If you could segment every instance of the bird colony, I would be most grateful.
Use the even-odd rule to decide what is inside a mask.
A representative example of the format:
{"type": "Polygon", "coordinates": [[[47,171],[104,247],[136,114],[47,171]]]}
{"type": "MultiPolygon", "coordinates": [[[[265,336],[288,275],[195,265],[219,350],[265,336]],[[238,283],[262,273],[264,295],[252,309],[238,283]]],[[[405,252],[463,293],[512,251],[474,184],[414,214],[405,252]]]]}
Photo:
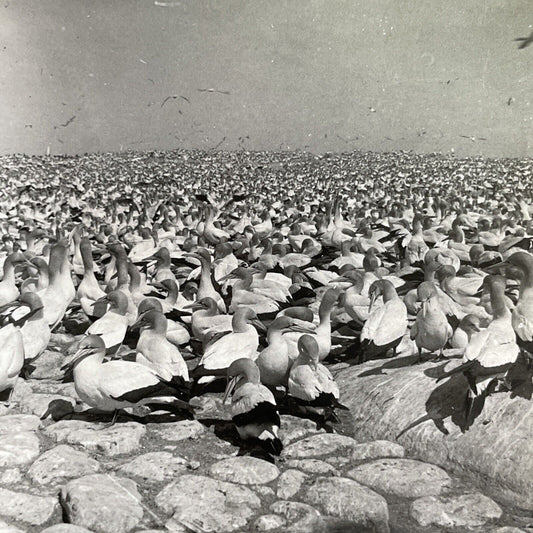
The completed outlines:
{"type": "Polygon", "coordinates": [[[405,358],[414,369],[431,364],[434,386],[459,374],[465,377],[458,422],[464,435],[477,423],[489,395],[512,395],[518,368],[530,369],[533,348],[532,161],[481,160],[406,153],[388,154],[228,153],[178,151],[54,157],[2,157],[0,327],[0,531],[122,532],[148,530],[195,531],[391,531],[440,531],[444,528],[508,531],[499,505],[482,493],[446,493],[459,482],[437,466],[404,457],[402,445],[387,441],[359,442],[353,427],[354,410],[365,412],[365,405],[351,406],[334,378],[340,368],[405,358]],[[371,468],[388,472],[385,483],[371,468]]]}

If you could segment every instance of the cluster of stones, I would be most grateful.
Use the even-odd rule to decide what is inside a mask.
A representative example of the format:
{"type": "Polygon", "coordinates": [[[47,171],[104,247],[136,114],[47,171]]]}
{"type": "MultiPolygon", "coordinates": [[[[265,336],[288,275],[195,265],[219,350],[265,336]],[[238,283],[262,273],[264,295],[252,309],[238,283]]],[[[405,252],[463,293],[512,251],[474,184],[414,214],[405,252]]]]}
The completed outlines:
{"type": "Polygon", "coordinates": [[[282,531],[291,533],[318,532],[345,525],[347,531],[387,533],[400,520],[409,522],[410,531],[478,531],[500,533],[526,531],[527,523],[504,527],[507,518],[498,504],[485,495],[466,487],[439,467],[407,458],[401,445],[387,441],[358,442],[351,437],[322,432],[312,422],[283,415],[281,436],[285,449],[275,464],[247,455],[239,456],[237,446],[218,436],[217,423],[211,423],[223,410],[219,395],[205,396],[197,405],[200,420],[150,423],[122,421],[106,429],[102,423],[74,417],[56,422],[39,418],[52,405],[67,410],[76,401],[72,385],[30,380],[17,386],[13,407],[0,413],[0,533],[76,533],[177,532],[282,531]]]}

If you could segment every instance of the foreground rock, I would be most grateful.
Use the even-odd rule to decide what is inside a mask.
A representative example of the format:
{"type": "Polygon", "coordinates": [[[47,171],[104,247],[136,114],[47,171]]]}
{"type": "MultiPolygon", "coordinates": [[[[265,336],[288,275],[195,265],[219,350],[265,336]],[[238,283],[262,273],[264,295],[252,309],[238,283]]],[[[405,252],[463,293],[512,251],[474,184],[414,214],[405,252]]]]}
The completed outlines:
{"type": "Polygon", "coordinates": [[[44,496],[38,496],[22,493],[0,488],[0,517],[9,518],[26,522],[32,525],[40,525],[49,520],[58,508],[58,503],[56,497],[44,496]]]}
{"type": "Polygon", "coordinates": [[[201,476],[184,475],[163,489],[157,496],[155,500],[158,507],[167,514],[173,514],[173,521],[186,526],[192,523],[197,524],[198,528],[206,531],[227,532],[245,527],[249,519],[255,514],[254,510],[260,507],[261,502],[254,492],[246,487],[201,476]]]}
{"type": "Polygon", "coordinates": [[[0,467],[9,467],[31,463],[39,455],[40,449],[40,443],[38,437],[34,432],[27,431],[23,431],[19,433],[0,434],[0,467]]]}
{"type": "Polygon", "coordinates": [[[35,483],[42,484],[54,483],[62,480],[97,472],[100,464],[85,453],[74,449],[66,445],[60,445],[49,450],[40,456],[32,465],[28,471],[28,475],[35,483]]]}
{"type": "Polygon", "coordinates": [[[491,499],[479,493],[468,494],[449,498],[442,498],[431,496],[424,497],[417,500],[411,505],[410,514],[417,523],[425,527],[433,525],[449,528],[450,527],[472,527],[481,526],[491,520],[499,518],[502,514],[501,508],[491,499]]]}
{"type": "Polygon", "coordinates": [[[304,495],[304,501],[321,509],[325,514],[345,519],[351,522],[356,526],[367,527],[373,526],[377,533],[386,533],[390,531],[388,523],[389,517],[387,502],[383,497],[353,480],[341,477],[320,477],[312,484],[304,495]]]}
{"type": "Polygon", "coordinates": [[[283,456],[289,458],[306,458],[314,456],[319,456],[330,455],[340,449],[356,445],[356,442],[353,438],[333,433],[324,433],[311,436],[287,446],[283,451],[283,456]]]}
{"type": "Polygon", "coordinates": [[[388,361],[372,361],[359,366],[346,368],[336,375],[342,394],[343,403],[351,409],[356,433],[361,440],[387,439],[395,442],[398,434],[412,425],[398,440],[410,455],[441,466],[462,470],[472,476],[491,480],[490,488],[497,496],[529,510],[533,510],[533,461],[524,461],[523,457],[533,457],[533,403],[521,397],[511,398],[509,393],[500,393],[487,398],[483,412],[470,429],[463,434],[461,415],[467,384],[461,373],[440,383],[426,374],[437,375],[435,362],[412,366],[416,357],[409,356],[388,361]],[[428,417],[430,421],[423,421],[423,417],[428,417]]]}
{"type": "Polygon", "coordinates": [[[359,482],[383,494],[389,494],[401,497],[411,498],[429,495],[437,495],[452,482],[446,472],[437,466],[407,459],[381,459],[357,467],[349,471],[347,475],[359,482]]]}
{"type": "Polygon", "coordinates": [[[69,482],[61,491],[61,504],[70,523],[84,527],[97,533],[126,533],[131,530],[139,523],[143,516],[143,509],[140,502],[141,497],[137,490],[137,486],[132,480],[101,474],[93,474],[69,482]]]}
{"type": "Polygon", "coordinates": [[[114,456],[133,452],[139,447],[141,439],[146,431],[145,427],[136,422],[118,423],[113,426],[105,428],[98,424],[77,420],[64,420],[56,423],[46,428],[46,434],[53,439],[59,442],[65,441],[70,444],[80,444],[87,450],[104,453],[105,455],[114,456]]]}
{"type": "Polygon", "coordinates": [[[24,531],[14,526],[11,526],[5,522],[1,520],[0,521],[0,533],[24,533],[24,531]]]}
{"type": "Polygon", "coordinates": [[[183,458],[174,456],[168,452],[151,452],[139,456],[127,463],[121,466],[118,471],[121,474],[128,476],[137,477],[144,481],[153,482],[169,481],[187,469],[187,461],[183,458]]]}
{"type": "Polygon", "coordinates": [[[279,475],[279,470],[275,465],[257,458],[246,456],[229,458],[218,462],[212,465],[210,469],[210,474],[215,477],[224,481],[234,482],[242,484],[266,484],[276,479],[279,475]]]}

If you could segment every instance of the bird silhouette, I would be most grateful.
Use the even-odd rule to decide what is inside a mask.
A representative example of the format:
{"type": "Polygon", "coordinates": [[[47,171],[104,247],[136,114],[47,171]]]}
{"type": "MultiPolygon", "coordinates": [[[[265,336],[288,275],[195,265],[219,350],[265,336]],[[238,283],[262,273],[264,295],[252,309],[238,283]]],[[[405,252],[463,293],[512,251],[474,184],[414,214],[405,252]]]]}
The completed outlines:
{"type": "Polygon", "coordinates": [[[461,135],[459,136],[470,140],[473,142],[476,142],[477,140],[482,141],[486,141],[487,139],[482,137],[478,137],[466,135],[461,135]]]}
{"type": "Polygon", "coordinates": [[[522,37],[514,39],[514,41],[521,41],[521,43],[518,48],[519,49],[524,49],[533,43],[533,30],[528,37],[522,37]]]}

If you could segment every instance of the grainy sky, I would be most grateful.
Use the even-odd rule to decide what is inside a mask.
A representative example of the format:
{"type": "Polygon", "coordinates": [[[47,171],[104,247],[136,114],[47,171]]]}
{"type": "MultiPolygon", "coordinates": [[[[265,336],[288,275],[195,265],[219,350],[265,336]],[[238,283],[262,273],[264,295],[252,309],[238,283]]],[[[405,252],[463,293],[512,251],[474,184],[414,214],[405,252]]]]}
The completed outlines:
{"type": "Polygon", "coordinates": [[[186,148],[253,149],[301,149],[315,152],[361,150],[455,151],[459,155],[533,156],[533,45],[520,51],[515,38],[528,36],[533,28],[531,0],[179,0],[0,0],[0,153],[45,153],[49,145],[52,154],[104,151],[186,148]]]}

